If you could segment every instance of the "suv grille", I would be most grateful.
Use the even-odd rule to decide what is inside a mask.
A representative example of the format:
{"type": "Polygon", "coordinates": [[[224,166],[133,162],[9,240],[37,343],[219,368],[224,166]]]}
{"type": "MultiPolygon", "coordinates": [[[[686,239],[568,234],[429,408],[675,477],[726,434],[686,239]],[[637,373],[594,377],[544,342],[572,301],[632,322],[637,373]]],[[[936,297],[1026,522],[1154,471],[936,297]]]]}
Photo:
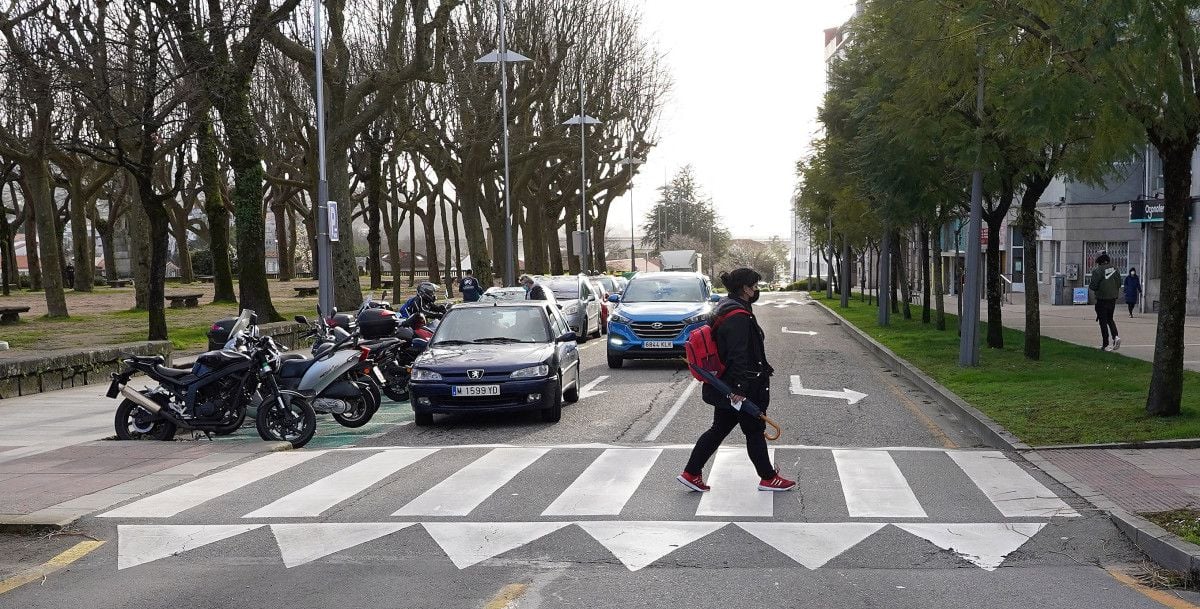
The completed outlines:
{"type": "Polygon", "coordinates": [[[682,322],[634,322],[630,324],[632,330],[637,337],[643,339],[673,339],[677,337],[685,327],[682,322]],[[655,325],[661,326],[655,329],[655,325]]]}

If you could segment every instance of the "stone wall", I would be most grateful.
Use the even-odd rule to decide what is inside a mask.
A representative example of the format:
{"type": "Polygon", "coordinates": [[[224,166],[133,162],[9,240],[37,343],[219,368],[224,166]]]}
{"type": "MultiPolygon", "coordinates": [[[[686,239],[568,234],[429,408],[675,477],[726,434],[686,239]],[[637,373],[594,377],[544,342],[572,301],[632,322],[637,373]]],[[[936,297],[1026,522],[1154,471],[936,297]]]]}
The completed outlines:
{"type": "Polygon", "coordinates": [[[153,341],[112,345],[74,350],[66,350],[0,359],[0,399],[62,389],[86,384],[107,382],[111,373],[119,370],[122,358],[131,355],[145,355],[160,354],[170,359],[171,345],[168,341],[153,341]]]}

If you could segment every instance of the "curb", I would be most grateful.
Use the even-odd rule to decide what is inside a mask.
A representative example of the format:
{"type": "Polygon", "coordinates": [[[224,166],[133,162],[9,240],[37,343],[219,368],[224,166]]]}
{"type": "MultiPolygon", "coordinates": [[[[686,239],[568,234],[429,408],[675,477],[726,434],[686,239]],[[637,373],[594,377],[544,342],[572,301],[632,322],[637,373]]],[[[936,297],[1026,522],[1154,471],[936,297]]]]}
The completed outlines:
{"type": "Polygon", "coordinates": [[[936,399],[940,404],[959,415],[970,430],[992,447],[1013,451],[1029,451],[1031,447],[983,413],[900,357],[822,303],[814,300],[814,304],[837,321],[852,337],[905,378],[936,399]]]}
{"type": "Polygon", "coordinates": [[[1200,574],[1200,546],[1190,543],[1147,520],[1124,510],[1109,499],[1067,473],[1036,452],[1040,450],[1075,448],[1200,448],[1200,440],[1190,439],[1092,445],[1066,445],[1033,448],[1022,442],[1013,434],[849,322],[823,303],[813,300],[814,304],[839,323],[853,338],[902,375],[939,401],[942,405],[961,415],[968,428],[991,446],[1020,453],[1027,460],[1056,481],[1107,514],[1122,533],[1154,562],[1166,568],[1183,573],[1200,574]]]}
{"type": "MultiPolygon", "coordinates": [[[[140,490],[134,493],[120,492],[119,485],[105,489],[27,514],[0,514],[0,533],[23,534],[37,534],[62,530],[68,528],[82,518],[139,496],[156,492],[173,484],[169,483],[158,488],[140,490]]],[[[293,450],[293,446],[287,442],[263,442],[263,450],[244,454],[251,457],[261,454],[293,450]]],[[[232,465],[247,460],[243,457],[225,465],[232,465]]],[[[192,476],[193,480],[210,472],[206,471],[192,476]]],[[[135,478],[131,483],[135,483],[141,478],[135,478]]]]}
{"type": "Polygon", "coordinates": [[[1200,448],[1200,438],[1183,438],[1181,439],[1157,440],[1091,444],[1073,444],[1036,446],[1032,450],[1101,449],[1150,449],[1173,448],[1185,449],[1200,448]]]}

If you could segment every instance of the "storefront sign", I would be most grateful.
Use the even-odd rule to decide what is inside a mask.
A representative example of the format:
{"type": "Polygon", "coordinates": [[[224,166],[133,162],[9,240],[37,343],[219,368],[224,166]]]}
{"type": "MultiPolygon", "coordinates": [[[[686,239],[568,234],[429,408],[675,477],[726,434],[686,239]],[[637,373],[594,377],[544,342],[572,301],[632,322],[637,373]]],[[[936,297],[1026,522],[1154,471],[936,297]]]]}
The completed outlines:
{"type": "Polygon", "coordinates": [[[1043,241],[1053,241],[1053,230],[1051,226],[1043,226],[1039,228],[1038,235],[1038,240],[1043,241]]]}
{"type": "Polygon", "coordinates": [[[1073,288],[1073,304],[1078,305],[1085,305],[1089,303],[1089,288],[1084,287],[1082,288],[1073,288]]]}
{"type": "Polygon", "coordinates": [[[1165,209],[1165,202],[1159,198],[1155,200],[1130,201],[1129,218],[1130,223],[1159,222],[1163,221],[1165,209]]]}

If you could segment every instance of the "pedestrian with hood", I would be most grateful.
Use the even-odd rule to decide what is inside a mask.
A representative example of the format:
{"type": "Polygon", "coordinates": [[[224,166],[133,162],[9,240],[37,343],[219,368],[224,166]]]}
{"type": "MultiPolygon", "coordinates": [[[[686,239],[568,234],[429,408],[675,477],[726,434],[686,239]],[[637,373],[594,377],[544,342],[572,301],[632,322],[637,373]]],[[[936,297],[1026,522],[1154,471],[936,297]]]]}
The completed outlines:
{"type": "Polygon", "coordinates": [[[464,302],[476,302],[482,297],[483,290],[478,280],[473,275],[472,270],[467,269],[463,278],[459,282],[459,290],[463,297],[464,302]]]}
{"type": "Polygon", "coordinates": [[[542,286],[536,283],[532,277],[526,274],[520,277],[520,282],[526,290],[526,300],[546,300],[548,299],[542,286]]]}
{"type": "Polygon", "coordinates": [[[1089,285],[1096,298],[1095,308],[1101,331],[1103,351],[1117,351],[1120,347],[1121,341],[1114,319],[1116,301],[1120,294],[1122,283],[1122,279],[1118,270],[1113,266],[1109,255],[1102,252],[1096,259],[1096,267],[1091,271],[1089,285]],[[1112,347],[1109,347],[1111,333],[1112,347]]]}
{"type": "Polygon", "coordinates": [[[726,368],[719,378],[733,389],[733,393],[723,395],[709,383],[703,384],[702,399],[714,407],[713,424],[698,439],[686,467],[676,479],[691,490],[705,492],[711,488],[703,482],[702,470],[730,432],[739,425],[745,436],[748,455],[760,479],[758,486],[759,491],[789,491],[795,486],[795,482],[779,476],[777,468],[772,465],[764,435],[766,425],[764,421],[741,410],[741,403],[748,398],[765,414],[770,400],[770,378],[774,370],[766,360],[764,334],[753,313],[752,304],[758,300],[761,275],[750,268],[739,268],[719,276],[729,295],[720,300],[710,319],[719,357],[726,368]]]}
{"type": "Polygon", "coordinates": [[[1134,318],[1134,309],[1138,303],[1143,292],[1139,276],[1137,275],[1136,268],[1131,267],[1124,281],[1124,285],[1123,290],[1125,303],[1127,304],[1130,318],[1134,318]]]}

